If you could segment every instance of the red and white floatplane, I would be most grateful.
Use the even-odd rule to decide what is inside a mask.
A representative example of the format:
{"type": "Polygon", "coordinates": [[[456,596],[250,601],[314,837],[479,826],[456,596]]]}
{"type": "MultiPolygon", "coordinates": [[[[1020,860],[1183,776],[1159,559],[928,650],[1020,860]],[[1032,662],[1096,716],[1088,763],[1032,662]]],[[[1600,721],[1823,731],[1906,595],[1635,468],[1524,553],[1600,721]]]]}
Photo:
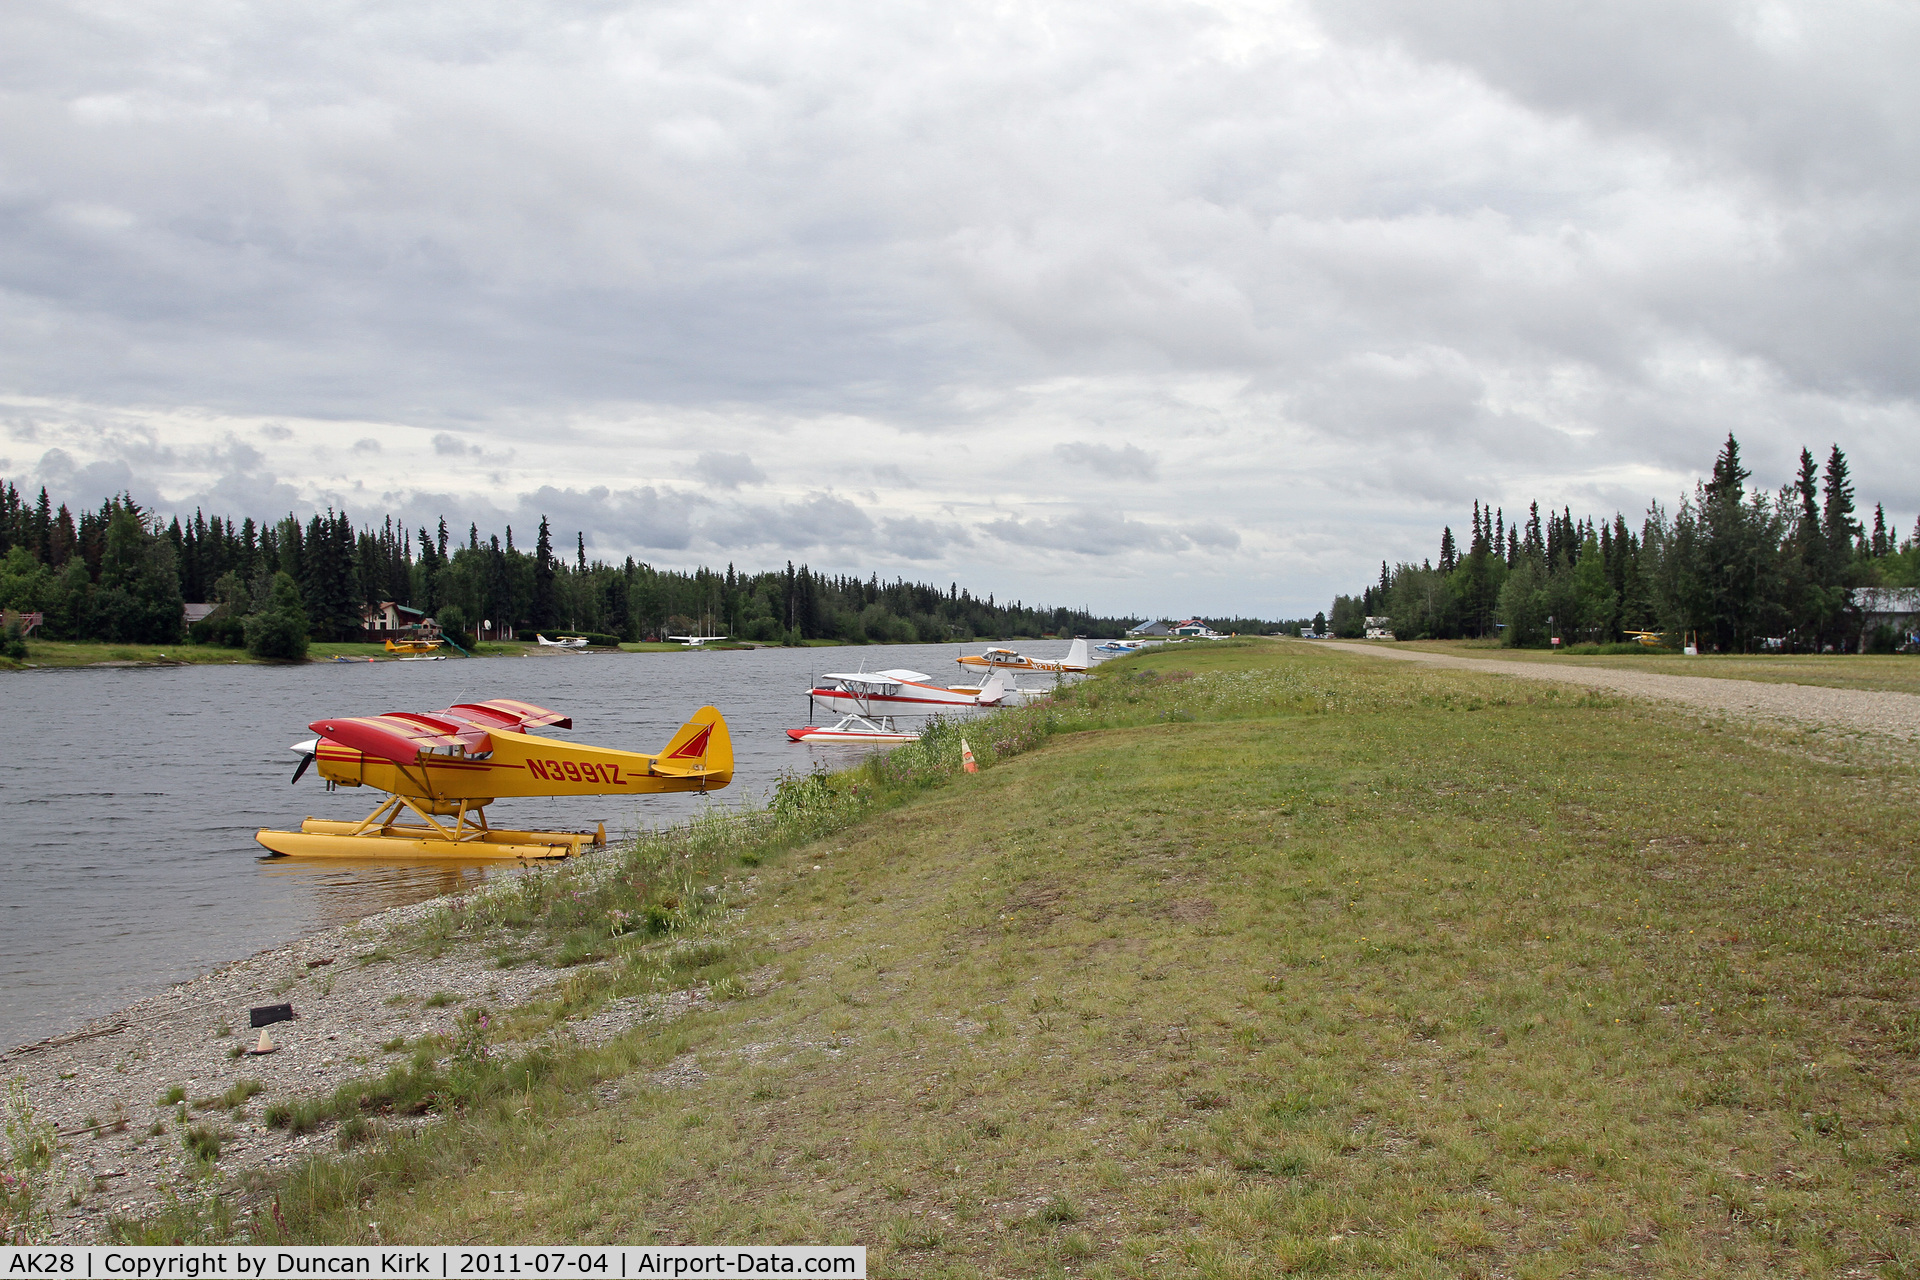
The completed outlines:
{"type": "Polygon", "coordinates": [[[823,702],[830,708],[847,712],[839,722],[829,726],[809,726],[785,731],[792,741],[818,743],[891,743],[910,741],[920,736],[918,731],[899,728],[895,716],[935,714],[945,709],[997,705],[1006,689],[997,672],[978,687],[952,687],[935,684],[930,675],[902,668],[870,673],[829,673],[820,677],[809,691],[810,705],[823,702]]]}

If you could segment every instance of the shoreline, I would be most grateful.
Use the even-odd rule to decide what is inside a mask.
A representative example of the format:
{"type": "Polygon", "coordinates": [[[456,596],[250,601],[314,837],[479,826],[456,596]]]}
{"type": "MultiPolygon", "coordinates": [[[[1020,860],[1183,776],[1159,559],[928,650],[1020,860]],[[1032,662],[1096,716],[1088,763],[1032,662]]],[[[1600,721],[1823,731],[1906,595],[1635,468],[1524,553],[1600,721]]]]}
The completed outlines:
{"type": "MultiPolygon", "coordinates": [[[[124,645],[101,641],[29,641],[29,647],[79,646],[131,655],[92,660],[49,661],[0,659],[0,672],[63,670],[113,670],[224,666],[295,667],[329,664],[338,656],[357,662],[368,659],[378,662],[398,661],[375,644],[356,642],[315,642],[316,656],[290,661],[256,659],[241,650],[192,645],[124,645]],[[191,654],[186,658],[171,656],[174,652],[191,654]],[[141,650],[152,651],[149,656],[140,656],[141,650]]],[[[447,655],[447,660],[460,661],[466,658],[525,657],[641,656],[676,653],[753,651],[789,647],[778,643],[762,641],[730,641],[723,645],[688,646],[669,642],[625,642],[617,649],[600,648],[580,650],[562,649],[518,641],[485,641],[470,655],[447,655]]],[[[1026,644],[1054,643],[1059,638],[1036,637],[982,638],[966,641],[859,642],[839,640],[809,640],[800,649],[892,647],[945,648],[955,645],[1026,644]]]]}
{"type": "MultiPolygon", "coordinates": [[[[489,882],[326,928],[222,965],[62,1033],[0,1052],[0,1080],[23,1083],[36,1124],[51,1124],[60,1152],[46,1178],[44,1240],[53,1244],[101,1239],[111,1218],[135,1218],[162,1209],[170,1197],[239,1190],[256,1174],[281,1169],[308,1155],[336,1149],[335,1124],[298,1135],[265,1122],[269,1106],[328,1094],[349,1081],[381,1075],[422,1044],[454,1035],[471,1009],[497,1016],[525,1005],[595,964],[552,967],[532,959],[501,969],[490,944],[454,938],[435,956],[415,946],[423,929],[452,906],[506,890],[489,882]],[[291,1002],[296,1018],[267,1027],[275,1051],[252,1055],[259,1032],[247,1026],[250,1008],[291,1002]],[[211,1163],[197,1160],[186,1144],[196,1129],[217,1135],[219,1155],[211,1163]]],[[[609,1004],[518,1048],[541,1042],[602,1043],[644,1021],[697,1007],[704,998],[698,987],[609,1004]]],[[[610,848],[567,861],[576,872],[620,856],[610,848]]],[[[384,1120],[388,1133],[435,1122],[432,1115],[384,1120]]]]}

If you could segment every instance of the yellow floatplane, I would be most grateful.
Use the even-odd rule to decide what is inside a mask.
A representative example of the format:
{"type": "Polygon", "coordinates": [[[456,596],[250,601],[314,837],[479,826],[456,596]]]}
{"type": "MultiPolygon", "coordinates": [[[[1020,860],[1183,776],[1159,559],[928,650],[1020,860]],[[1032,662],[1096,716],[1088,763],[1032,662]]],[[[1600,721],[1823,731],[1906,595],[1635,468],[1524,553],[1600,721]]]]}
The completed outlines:
{"type": "Polygon", "coordinates": [[[303,757],[292,778],[296,782],[314,764],[329,788],[372,786],[389,797],[360,822],[307,818],[299,831],[260,830],[257,841],[276,854],[328,857],[426,857],[542,859],[568,856],[604,842],[604,826],[596,832],[539,832],[491,828],[484,811],[496,798],[606,794],[627,795],[718,790],[731,782],[734,759],[726,722],[714,706],[702,707],[656,755],[579,745],[528,732],[543,727],[571,728],[571,718],[529,703],[498,699],[460,704],[431,713],[391,712],[376,716],[323,719],[308,726],[319,737],[292,748],[303,757]]]}
{"type": "Polygon", "coordinates": [[[439,639],[408,639],[397,641],[390,638],[385,641],[385,652],[395,655],[423,655],[432,654],[443,642],[439,639]]]}

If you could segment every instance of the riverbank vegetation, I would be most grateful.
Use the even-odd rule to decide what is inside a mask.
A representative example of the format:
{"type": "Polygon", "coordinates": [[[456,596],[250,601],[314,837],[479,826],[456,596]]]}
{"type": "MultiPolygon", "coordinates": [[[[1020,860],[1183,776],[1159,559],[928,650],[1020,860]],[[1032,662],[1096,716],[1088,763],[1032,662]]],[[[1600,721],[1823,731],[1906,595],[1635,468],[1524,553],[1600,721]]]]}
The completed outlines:
{"type": "MultiPolygon", "coordinates": [[[[946,735],[849,774],[793,779],[767,816],[713,830],[705,851],[645,852],[531,881],[523,904],[448,915],[421,937],[578,953],[579,973],[528,1019],[579,1015],[624,992],[698,995],[606,1045],[520,1060],[511,1028],[483,1047],[498,1085],[442,1094],[447,1122],[383,1137],[347,1125],[383,1123],[378,1088],[328,1104],[348,1152],[312,1162],[219,1212],[123,1226],[127,1239],[189,1238],[209,1226],[266,1241],[843,1241],[869,1244],[876,1275],[1193,1274],[1913,1273],[1920,1264],[1920,1013],[1909,949],[1914,896],[1910,766],[1818,756],[1791,732],[1698,724],[1673,709],[1267,641],[1169,648],[1115,662],[1054,702],[965,726],[983,771],[963,776],[946,735]]],[[[447,1073],[463,1051],[451,1041],[432,1050],[447,1073]]]]}
{"type": "Polygon", "coordinates": [[[1475,502],[1466,539],[1457,539],[1449,526],[1440,535],[1438,562],[1382,564],[1380,581],[1355,596],[1336,598],[1331,621],[1336,635],[1359,638],[1367,616],[1386,616],[1400,640],[1499,637],[1510,647],[1545,647],[1555,635],[1567,642],[1617,643],[1638,629],[1673,637],[1697,635],[1701,649],[1741,654],[1769,648],[1801,653],[1866,646],[1886,652],[1906,642],[1905,634],[1862,635],[1863,618],[1850,593],[1857,587],[1920,587],[1920,525],[1904,540],[1876,504],[1870,528],[1859,518],[1847,459],[1834,445],[1822,469],[1803,448],[1797,476],[1776,492],[1754,486],[1731,434],[1706,480],[1670,512],[1655,501],[1634,528],[1621,513],[1606,521],[1531,508],[1523,525],[1475,502]]]}
{"type": "Polygon", "coordinates": [[[259,522],[202,514],[165,522],[124,495],[76,517],[43,489],[35,500],[0,482],[0,608],[44,615],[37,636],[168,645],[182,642],[184,602],[217,604],[214,614],[191,627],[193,642],[249,649],[260,657],[296,658],[297,640],[342,641],[360,637],[364,618],[388,600],[430,618],[469,644],[483,623],[489,639],[531,629],[605,633],[627,642],[716,632],[758,642],[923,642],[1048,635],[1118,636],[1137,619],[1096,617],[1087,610],[998,601],[960,587],[813,573],[805,564],[751,574],[727,569],[665,570],[628,558],[622,563],[590,562],[580,534],[572,557],[556,553],[544,518],[530,550],[515,543],[514,530],[484,536],[472,525],[462,541],[445,524],[412,532],[389,518],[359,527],[343,512],[259,522]]]}

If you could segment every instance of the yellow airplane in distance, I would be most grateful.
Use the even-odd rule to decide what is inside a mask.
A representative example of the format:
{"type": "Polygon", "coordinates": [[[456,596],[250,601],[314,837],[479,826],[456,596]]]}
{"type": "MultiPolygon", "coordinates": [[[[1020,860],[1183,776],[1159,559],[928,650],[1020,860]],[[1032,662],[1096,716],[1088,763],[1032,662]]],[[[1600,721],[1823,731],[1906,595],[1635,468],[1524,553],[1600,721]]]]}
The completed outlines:
{"type": "Polygon", "coordinates": [[[571,728],[571,718],[524,701],[497,699],[457,705],[430,713],[390,712],[375,716],[321,719],[308,726],[319,737],[293,746],[301,756],[294,783],[314,764],[329,788],[372,786],[389,797],[360,822],[306,818],[299,831],[260,830],[256,840],[275,854],[326,857],[425,857],[542,859],[568,856],[604,842],[604,827],[595,832],[541,832],[492,828],[483,812],[496,798],[606,794],[630,795],[717,790],[731,783],[734,763],[727,723],[715,707],[703,707],[654,755],[574,744],[528,732],[543,727],[571,728]]]}
{"type": "Polygon", "coordinates": [[[385,651],[391,654],[402,655],[425,654],[430,653],[441,645],[442,641],[436,638],[395,641],[391,639],[385,640],[385,651]]]}
{"type": "Polygon", "coordinates": [[[1656,648],[1664,647],[1663,633],[1657,631],[1633,630],[1626,630],[1624,634],[1633,638],[1635,642],[1645,647],[1656,648]]]}

